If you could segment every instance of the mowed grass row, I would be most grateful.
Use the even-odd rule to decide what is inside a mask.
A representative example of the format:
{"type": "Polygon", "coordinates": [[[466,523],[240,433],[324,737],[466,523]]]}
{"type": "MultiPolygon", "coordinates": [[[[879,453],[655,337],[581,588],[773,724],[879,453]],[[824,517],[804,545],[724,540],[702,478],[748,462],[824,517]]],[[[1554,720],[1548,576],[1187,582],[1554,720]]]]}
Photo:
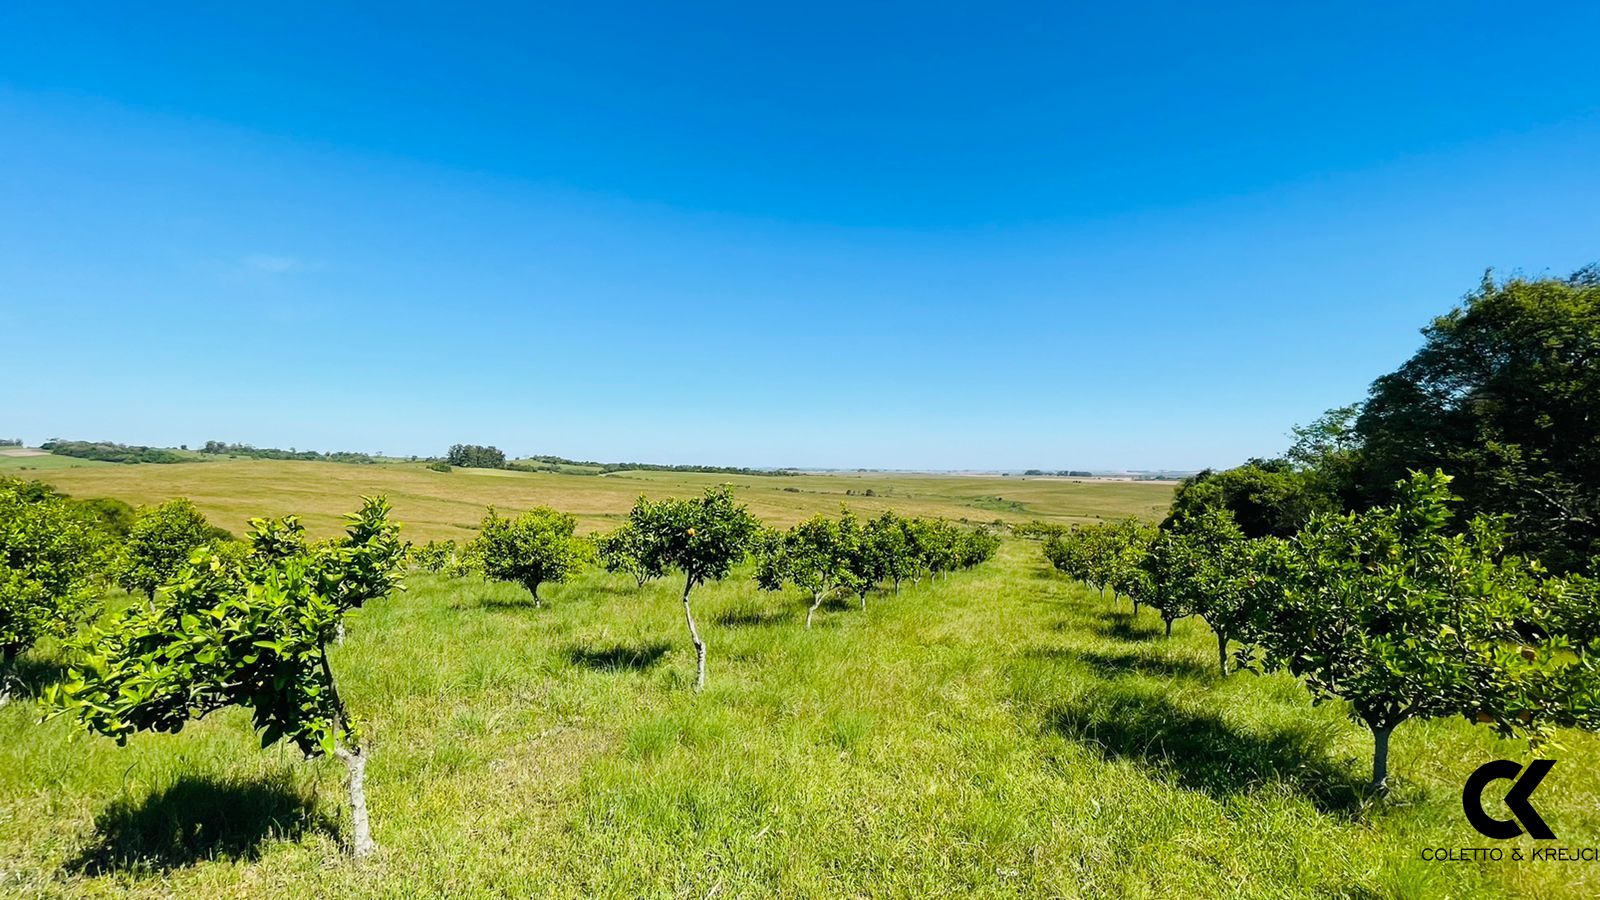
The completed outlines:
{"type": "MultiPolygon", "coordinates": [[[[606,530],[619,523],[638,496],[698,497],[707,487],[731,482],[741,502],[770,525],[786,526],[815,513],[836,514],[845,502],[865,517],[892,508],[904,514],[984,521],[1020,522],[1035,518],[1085,522],[1126,516],[1159,517],[1169,504],[1174,486],[1163,483],[1074,481],[1069,479],[986,476],[942,476],[878,473],[753,476],[636,471],[589,476],[474,469],[434,472],[419,464],[360,465],[301,461],[234,460],[219,462],[159,465],[98,465],[9,474],[42,478],[75,497],[112,497],[136,504],[151,504],[187,496],[216,524],[242,535],[248,517],[298,514],[312,534],[323,538],[341,532],[343,515],[358,506],[361,495],[387,494],[409,541],[470,538],[490,503],[511,514],[544,504],[578,516],[580,531],[606,530]]],[[[66,459],[62,457],[29,457],[33,460],[66,459]]]]}
{"type": "MultiPolygon", "coordinates": [[[[1034,543],[1010,540],[986,567],[870,598],[867,612],[840,602],[805,631],[801,597],[758,593],[745,572],[696,594],[710,650],[710,685],[698,696],[674,580],[635,589],[630,580],[593,572],[550,590],[546,609],[534,610],[519,587],[415,576],[410,591],[356,613],[334,666],[374,748],[368,775],[379,854],[368,864],[351,863],[340,848],[344,795],[336,762],[304,763],[286,746],[261,751],[242,711],[219,714],[173,735],[138,735],[124,748],[35,719],[24,702],[0,710],[0,894],[98,895],[542,896],[1589,896],[1596,888],[1592,864],[1421,862],[1422,847],[1483,846],[1460,815],[1459,786],[1473,767],[1498,755],[1521,759],[1524,749],[1457,720],[1403,725],[1395,735],[1396,796],[1379,808],[1361,806],[1369,739],[1334,706],[1315,707],[1288,677],[1215,676],[1213,643],[1201,624],[1185,621],[1164,641],[1155,617],[1139,619],[1050,572],[1034,543]]],[[[1540,807],[1565,846],[1600,843],[1596,739],[1567,733],[1540,807]]],[[[49,677],[49,650],[29,656],[35,677],[49,677]]]]}

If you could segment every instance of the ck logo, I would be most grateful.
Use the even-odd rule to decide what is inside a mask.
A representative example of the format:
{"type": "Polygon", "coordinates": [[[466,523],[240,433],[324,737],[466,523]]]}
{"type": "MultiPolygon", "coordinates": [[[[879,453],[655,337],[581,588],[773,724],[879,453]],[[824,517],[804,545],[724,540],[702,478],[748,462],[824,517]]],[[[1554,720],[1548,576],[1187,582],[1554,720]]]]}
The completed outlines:
{"type": "Polygon", "coordinates": [[[1530,837],[1542,840],[1555,839],[1554,835],[1531,804],[1529,799],[1554,764],[1554,760],[1536,759],[1528,764],[1525,771],[1520,764],[1509,760],[1495,760],[1480,767],[1467,779],[1462,796],[1463,809],[1468,820],[1477,831],[1489,838],[1508,839],[1516,837],[1526,831],[1530,837]],[[1482,794],[1488,783],[1503,779],[1515,782],[1505,796],[1505,805],[1514,818],[1510,820],[1502,820],[1491,817],[1484,811],[1482,794]]]}

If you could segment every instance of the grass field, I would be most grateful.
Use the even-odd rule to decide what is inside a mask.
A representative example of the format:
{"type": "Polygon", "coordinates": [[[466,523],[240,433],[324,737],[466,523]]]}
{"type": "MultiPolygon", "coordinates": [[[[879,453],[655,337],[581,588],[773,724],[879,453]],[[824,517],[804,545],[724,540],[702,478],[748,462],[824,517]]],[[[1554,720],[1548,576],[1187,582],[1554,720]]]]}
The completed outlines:
{"type": "MultiPolygon", "coordinates": [[[[548,590],[546,609],[533,609],[519,587],[413,576],[409,591],[356,613],[333,662],[374,749],[368,775],[379,854],[362,865],[343,856],[344,794],[336,761],[303,762],[286,746],[262,751],[239,710],[214,716],[173,735],[136,735],[127,746],[74,734],[21,701],[0,709],[0,895],[363,896],[815,896],[1364,897],[1593,896],[1600,884],[1594,863],[1422,862],[1422,848],[1488,846],[1461,817],[1460,784],[1478,764],[1496,757],[1526,759],[1526,749],[1459,720],[1404,724],[1394,735],[1395,796],[1376,808],[1362,803],[1370,740],[1334,706],[1316,707],[1288,677],[1215,676],[1213,639],[1199,622],[1181,621],[1168,641],[1151,613],[1139,619],[1049,570],[1035,543],[1008,538],[993,563],[939,581],[828,608],[807,632],[800,597],[759,593],[745,571],[696,595],[711,655],[708,690],[692,692],[693,662],[673,581],[635,589],[629,579],[592,573],[548,590]]],[[[146,501],[186,492],[228,527],[245,513],[308,510],[323,527],[359,493],[386,487],[401,511],[423,516],[422,536],[458,534],[488,500],[513,508],[544,501],[579,511],[592,527],[619,513],[638,492],[674,493],[729,479],[760,514],[778,522],[850,502],[981,519],[1112,515],[1164,505],[1167,487],[1040,480],[857,476],[757,479],[670,475],[592,477],[431,473],[408,467],[256,463],[68,469],[55,480],[73,494],[146,501]],[[846,496],[869,487],[890,497],[846,496]]],[[[1566,733],[1538,805],[1564,847],[1600,845],[1600,740],[1566,733]]],[[[52,677],[58,663],[48,646],[24,658],[33,684],[52,677]]]]}
{"type": "Polygon", "coordinates": [[[387,493],[411,541],[471,537],[488,504],[513,512],[544,504],[578,515],[582,531],[614,527],[641,493],[657,497],[696,495],[706,487],[729,482],[757,516],[783,526],[815,512],[837,513],[842,502],[866,514],[891,507],[905,513],[939,515],[976,521],[1046,519],[1069,521],[1137,515],[1153,516],[1166,508],[1173,490],[1171,484],[1082,481],[1048,478],[935,476],[874,473],[785,476],[749,476],[656,472],[628,472],[587,476],[474,469],[437,473],[417,464],[357,465],[319,462],[238,460],[234,461],[161,465],[97,465],[39,474],[74,497],[114,497],[141,505],[181,496],[191,498],[214,523],[240,534],[248,516],[297,514],[313,532],[327,536],[341,528],[341,515],[354,509],[363,494],[387,493]]]}

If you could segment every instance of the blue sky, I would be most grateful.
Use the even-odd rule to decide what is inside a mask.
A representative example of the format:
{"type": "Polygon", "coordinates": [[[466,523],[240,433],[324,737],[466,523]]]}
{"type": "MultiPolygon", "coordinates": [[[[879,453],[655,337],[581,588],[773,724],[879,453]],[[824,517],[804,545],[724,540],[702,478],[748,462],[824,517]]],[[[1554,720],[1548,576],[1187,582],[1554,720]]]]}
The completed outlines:
{"type": "Polygon", "coordinates": [[[491,442],[515,454],[735,464],[947,468],[1192,468],[1281,451],[1289,426],[1351,400],[1419,345],[1418,328],[1472,287],[1485,269],[1563,274],[1600,257],[1600,72],[1591,53],[1600,7],[1590,4],[922,4],[580,4],[444,10],[436,4],[331,5],[6,4],[0,24],[0,436],[106,439],[165,445],[218,439],[267,445],[432,454],[455,442],[491,442]]]}

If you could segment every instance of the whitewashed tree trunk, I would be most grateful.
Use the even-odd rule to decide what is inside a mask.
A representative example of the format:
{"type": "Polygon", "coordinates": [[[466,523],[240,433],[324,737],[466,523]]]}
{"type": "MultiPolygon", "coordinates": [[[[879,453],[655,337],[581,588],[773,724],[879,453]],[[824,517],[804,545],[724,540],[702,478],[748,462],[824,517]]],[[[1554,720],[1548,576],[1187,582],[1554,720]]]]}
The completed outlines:
{"type": "Polygon", "coordinates": [[[703,690],[706,680],[706,647],[697,628],[690,603],[690,592],[693,585],[693,580],[686,577],[685,586],[682,599],[687,623],[697,655],[697,677],[695,691],[703,690]]]}
{"type": "Polygon", "coordinates": [[[814,615],[822,602],[823,598],[823,594],[820,592],[813,594],[813,601],[808,610],[805,623],[807,630],[811,627],[814,615]]]}
{"type": "Polygon", "coordinates": [[[366,756],[360,748],[352,750],[341,747],[335,750],[336,756],[344,762],[347,770],[347,780],[352,812],[351,853],[358,859],[370,855],[376,847],[370,831],[370,822],[364,787],[366,756]]]}

